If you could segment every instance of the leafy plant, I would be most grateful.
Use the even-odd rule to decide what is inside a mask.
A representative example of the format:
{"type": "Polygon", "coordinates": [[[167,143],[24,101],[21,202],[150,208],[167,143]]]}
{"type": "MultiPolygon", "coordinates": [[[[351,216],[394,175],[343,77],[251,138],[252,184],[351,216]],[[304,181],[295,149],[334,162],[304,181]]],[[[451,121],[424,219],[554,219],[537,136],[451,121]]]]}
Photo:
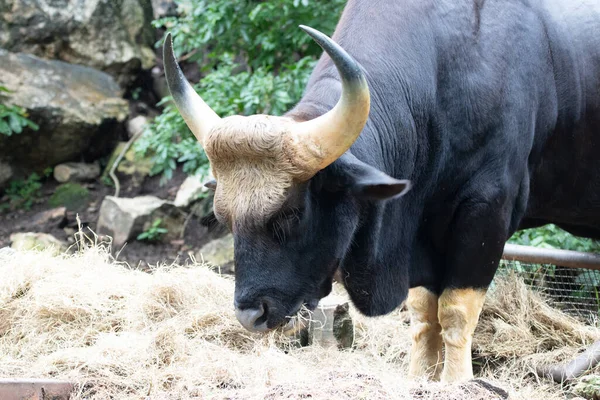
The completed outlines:
{"type": "Polygon", "coordinates": [[[587,252],[600,252],[600,241],[587,238],[583,238],[572,235],[554,225],[550,224],[541,227],[518,231],[509,239],[509,243],[525,245],[546,248],[553,248],[587,252]]]}
{"type": "MultiPolygon", "coordinates": [[[[328,33],[333,31],[346,0],[317,1],[313,0],[245,0],[241,1],[221,0],[176,0],[181,16],[164,18],[154,22],[155,27],[164,28],[173,33],[175,54],[185,54],[188,61],[196,62],[204,77],[193,87],[216,112],[223,117],[235,114],[244,115],[262,113],[281,115],[298,101],[321,50],[305,33],[298,28],[298,24],[306,24],[328,33]]],[[[180,115],[167,97],[158,103],[165,106],[163,113],[157,117],[137,143],[135,149],[138,154],[152,154],[154,163],[152,174],[163,173],[165,179],[170,178],[178,162],[183,164],[184,171],[188,173],[205,173],[208,167],[208,161],[197,141],[191,134],[180,115]]]]}
{"type": "Polygon", "coordinates": [[[0,209],[5,210],[24,209],[29,210],[37,199],[38,200],[41,196],[41,178],[37,173],[33,173],[25,179],[18,179],[10,181],[5,191],[5,194],[8,199],[8,203],[1,204],[0,209]]]}
{"type": "Polygon", "coordinates": [[[157,217],[153,222],[146,230],[137,236],[137,240],[144,241],[155,242],[161,239],[164,234],[168,233],[168,229],[161,227],[162,223],[162,219],[157,217]]]}
{"type": "Polygon", "coordinates": [[[139,100],[141,92],[142,92],[142,88],[140,87],[135,87],[131,92],[131,98],[134,100],[139,100]]]}
{"type": "MultiPolygon", "coordinates": [[[[14,134],[18,134],[22,132],[23,128],[28,127],[34,130],[38,130],[39,126],[27,118],[28,116],[25,109],[21,107],[13,105],[7,105],[0,102],[0,134],[11,136],[14,134]]],[[[0,101],[2,93],[6,94],[11,92],[5,87],[0,85],[0,101]]]]}

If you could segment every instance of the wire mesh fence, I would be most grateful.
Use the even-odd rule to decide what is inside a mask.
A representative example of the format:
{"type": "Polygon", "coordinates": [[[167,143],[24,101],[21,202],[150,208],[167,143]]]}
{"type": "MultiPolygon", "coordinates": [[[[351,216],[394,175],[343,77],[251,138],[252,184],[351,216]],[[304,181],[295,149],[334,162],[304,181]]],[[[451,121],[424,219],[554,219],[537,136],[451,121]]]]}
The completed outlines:
{"type": "Polygon", "coordinates": [[[520,277],[532,288],[545,294],[553,306],[588,323],[597,325],[600,314],[600,295],[599,291],[600,281],[600,271],[594,269],[566,267],[547,264],[535,264],[518,261],[502,260],[497,275],[497,279],[508,273],[515,273],[520,277]]]}

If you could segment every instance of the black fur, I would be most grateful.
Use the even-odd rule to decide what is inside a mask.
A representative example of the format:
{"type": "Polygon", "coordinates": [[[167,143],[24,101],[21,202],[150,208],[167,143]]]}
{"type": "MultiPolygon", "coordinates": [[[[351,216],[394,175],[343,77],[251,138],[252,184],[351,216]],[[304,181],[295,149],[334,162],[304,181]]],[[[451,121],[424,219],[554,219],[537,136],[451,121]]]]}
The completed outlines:
{"type": "MultiPolygon", "coordinates": [[[[395,309],[406,297],[409,287],[424,286],[438,293],[449,287],[487,287],[494,276],[506,239],[521,226],[532,226],[553,222],[579,235],[600,237],[600,12],[589,10],[583,1],[541,0],[350,0],[333,37],[338,43],[364,66],[373,101],[368,124],[350,151],[289,196],[289,204],[267,225],[245,236],[236,235],[236,300],[251,307],[261,295],[270,299],[271,326],[276,326],[284,316],[295,312],[299,302],[313,303],[329,291],[331,278],[339,264],[345,284],[355,305],[366,315],[382,315],[395,309]],[[401,198],[392,198],[404,189],[389,177],[412,180],[413,189],[401,198]]],[[[330,58],[323,56],[313,73],[303,98],[288,115],[300,120],[315,118],[332,108],[339,98],[341,86],[330,58]]]]}

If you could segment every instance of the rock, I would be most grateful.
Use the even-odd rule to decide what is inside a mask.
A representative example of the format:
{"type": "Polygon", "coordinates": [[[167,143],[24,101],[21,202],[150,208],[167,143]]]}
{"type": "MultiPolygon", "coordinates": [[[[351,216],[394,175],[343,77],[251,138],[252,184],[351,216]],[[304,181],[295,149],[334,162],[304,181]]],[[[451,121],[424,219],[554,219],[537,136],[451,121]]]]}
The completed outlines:
{"type": "Polygon", "coordinates": [[[98,163],[93,163],[89,164],[83,163],[76,163],[72,162],[57,165],[54,169],[53,174],[56,181],[63,183],[73,181],[84,181],[96,179],[100,176],[100,167],[98,163]]]}
{"type": "Polygon", "coordinates": [[[8,164],[4,162],[0,161],[0,190],[3,189],[8,182],[13,176],[14,173],[12,167],[8,164]]]}
{"type": "Polygon", "coordinates": [[[322,347],[347,348],[352,347],[354,339],[354,326],[349,311],[349,301],[338,296],[331,294],[320,301],[310,320],[308,332],[308,341],[309,345],[318,345],[322,347]]]}
{"type": "Polygon", "coordinates": [[[154,19],[161,18],[167,16],[177,16],[177,5],[175,0],[152,0],[153,11],[154,19]]]}
{"type": "Polygon", "coordinates": [[[153,51],[154,33],[151,23],[153,16],[151,0],[112,0],[108,1],[92,0],[13,0],[0,2],[0,47],[13,52],[24,52],[48,59],[55,59],[91,67],[110,73],[123,85],[129,84],[140,69],[150,69],[155,62],[155,56],[153,51]]]}
{"type": "Polygon", "coordinates": [[[137,134],[138,133],[143,130],[148,123],[148,119],[144,116],[139,115],[134,118],[129,120],[126,125],[126,130],[127,128],[128,135],[130,138],[137,134]]]}
{"type": "Polygon", "coordinates": [[[49,225],[54,226],[58,226],[65,221],[66,217],[66,211],[67,211],[65,207],[58,207],[49,210],[43,211],[34,215],[30,224],[40,227],[49,225]]]}
{"type": "Polygon", "coordinates": [[[70,239],[74,236],[77,231],[73,228],[70,227],[67,227],[63,228],[63,232],[64,231],[66,236],[70,239]]]}
{"type": "Polygon", "coordinates": [[[0,49],[0,75],[3,86],[12,91],[7,101],[26,109],[30,118],[41,127],[37,132],[27,128],[20,134],[10,136],[0,135],[0,152],[13,167],[43,170],[44,168],[85,156],[94,159],[110,152],[115,146],[120,135],[120,124],[127,116],[129,111],[127,102],[121,98],[122,92],[118,85],[109,75],[89,68],[57,61],[49,61],[25,54],[16,54],[0,49]]]}
{"type": "Polygon", "coordinates": [[[202,179],[197,176],[191,176],[187,177],[181,185],[177,193],[174,201],[174,205],[178,207],[186,207],[196,200],[200,198],[210,190],[203,185],[208,181],[214,179],[211,174],[208,178],[202,179]]]}
{"type": "Polygon", "coordinates": [[[10,236],[11,244],[11,248],[22,251],[33,250],[42,250],[50,248],[53,248],[52,254],[57,255],[67,250],[67,245],[50,234],[29,232],[27,233],[14,233],[10,236]]]}
{"type": "Polygon", "coordinates": [[[76,183],[68,182],[57,187],[48,201],[50,206],[55,207],[63,206],[70,210],[80,210],[88,206],[89,194],[89,190],[86,188],[76,183]]]}
{"type": "Polygon", "coordinates": [[[143,196],[132,198],[118,198],[111,196],[107,196],[102,203],[99,214],[97,229],[98,234],[111,236],[113,240],[113,248],[120,249],[127,240],[134,238],[143,231],[145,225],[150,219],[153,212],[161,207],[166,202],[154,196],[143,196]]]}
{"type": "Polygon", "coordinates": [[[232,234],[229,234],[221,238],[213,240],[202,247],[197,253],[196,258],[199,262],[201,260],[215,266],[221,267],[221,273],[233,273],[234,269],[234,242],[232,234]]]}
{"type": "Polygon", "coordinates": [[[166,78],[162,70],[158,67],[154,67],[151,72],[151,74],[153,81],[153,90],[156,95],[161,99],[170,95],[170,94],[166,80],[166,78]]]}

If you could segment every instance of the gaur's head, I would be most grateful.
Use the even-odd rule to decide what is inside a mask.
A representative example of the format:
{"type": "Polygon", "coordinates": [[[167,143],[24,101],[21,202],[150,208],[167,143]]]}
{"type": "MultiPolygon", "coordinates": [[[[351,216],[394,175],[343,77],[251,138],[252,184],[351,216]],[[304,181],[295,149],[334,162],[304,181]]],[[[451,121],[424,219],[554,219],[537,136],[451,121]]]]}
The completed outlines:
{"type": "Polygon", "coordinates": [[[252,331],[267,331],[284,325],[304,305],[311,309],[331,291],[333,276],[340,262],[352,244],[352,237],[359,224],[362,203],[401,196],[408,188],[409,182],[395,179],[360,161],[347,151],[363,130],[369,115],[370,97],[366,79],[359,64],[331,39],[312,28],[302,27],[329,55],[337,67],[342,83],[342,95],[336,106],[321,116],[308,121],[299,121],[292,118],[263,115],[220,117],[204,102],[185,79],[174,57],[170,34],[166,41],[164,51],[165,71],[169,88],[175,103],[186,122],[203,147],[210,161],[215,180],[214,213],[217,219],[231,229],[234,237],[235,259],[235,304],[237,318],[244,327],[252,331]]]}

